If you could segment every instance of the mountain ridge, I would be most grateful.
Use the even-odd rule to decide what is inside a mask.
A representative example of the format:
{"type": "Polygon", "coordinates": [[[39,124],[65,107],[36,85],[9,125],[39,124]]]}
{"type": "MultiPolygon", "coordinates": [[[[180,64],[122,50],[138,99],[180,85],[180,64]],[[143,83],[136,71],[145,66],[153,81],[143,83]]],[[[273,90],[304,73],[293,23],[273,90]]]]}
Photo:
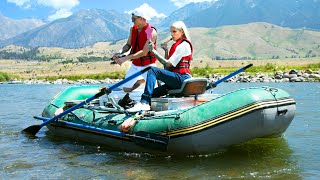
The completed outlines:
{"type": "MultiPolygon", "coordinates": [[[[297,58],[301,58],[320,57],[320,32],[301,29],[295,29],[285,28],[268,23],[260,22],[258,23],[251,23],[240,25],[231,25],[212,28],[189,28],[189,31],[194,49],[194,60],[198,61],[205,60],[241,59],[274,59],[297,58]]],[[[99,42],[83,48],[67,49],[42,47],[38,49],[39,52],[38,57],[60,57],[63,59],[71,59],[76,60],[80,57],[93,58],[98,57],[106,59],[111,57],[112,53],[121,49],[126,42],[126,40],[119,40],[121,41],[109,42],[99,42]]],[[[171,37],[169,32],[159,33],[159,37],[158,44],[167,40],[171,37]]],[[[12,46],[11,49],[0,48],[0,56],[2,51],[7,52],[12,52],[14,48],[12,46]]],[[[159,54],[163,54],[162,48],[158,48],[159,54]]],[[[170,46],[173,42],[171,41],[168,45],[170,46]]]]}
{"type": "Polygon", "coordinates": [[[41,26],[45,24],[43,21],[36,19],[12,19],[3,15],[0,14],[0,25],[1,23],[0,30],[0,41],[8,39],[13,37],[17,35],[28,31],[37,27],[41,26]]]}
{"type": "MultiPolygon", "coordinates": [[[[163,19],[155,19],[150,21],[157,29],[159,33],[168,30],[172,22],[179,20],[184,21],[188,28],[204,27],[209,28],[232,25],[246,24],[256,22],[265,22],[284,27],[302,29],[320,30],[320,0],[284,0],[280,1],[276,0],[215,0],[210,2],[206,2],[190,3],[179,9],[173,12],[167,17],[163,19]]],[[[12,44],[27,47],[49,47],[80,48],[89,46],[97,42],[106,41],[116,41],[120,39],[126,39],[129,34],[129,29],[132,25],[130,15],[125,13],[120,13],[114,10],[89,9],[87,10],[81,10],[67,18],[59,19],[0,42],[0,47],[12,44]]]]}
{"type": "Polygon", "coordinates": [[[82,10],[69,17],[61,19],[56,20],[38,28],[34,29],[2,42],[2,46],[13,44],[22,46],[27,47],[36,47],[40,46],[45,47],[53,47],[74,48],[78,48],[83,47],[102,41],[111,41],[126,38],[128,35],[129,28],[130,16],[125,14],[119,13],[113,10],[108,11],[97,9],[93,9],[89,10],[82,10]],[[127,19],[128,21],[122,20],[127,19]]]}

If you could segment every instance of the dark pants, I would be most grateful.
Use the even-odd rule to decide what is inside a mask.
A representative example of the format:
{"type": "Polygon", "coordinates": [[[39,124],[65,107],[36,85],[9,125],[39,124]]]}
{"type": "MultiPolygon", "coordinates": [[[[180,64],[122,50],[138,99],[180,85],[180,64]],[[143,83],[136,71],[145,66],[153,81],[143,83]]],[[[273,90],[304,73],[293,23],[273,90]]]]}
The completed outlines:
{"type": "Polygon", "coordinates": [[[153,67],[148,71],[147,78],[144,93],[142,94],[141,101],[143,103],[150,104],[151,102],[151,97],[159,97],[167,94],[168,90],[181,88],[181,86],[184,80],[191,78],[190,74],[185,74],[181,75],[181,74],[162,69],[155,67],[153,67]],[[154,89],[156,82],[156,80],[159,80],[165,83],[165,84],[161,86],[154,89]]]}

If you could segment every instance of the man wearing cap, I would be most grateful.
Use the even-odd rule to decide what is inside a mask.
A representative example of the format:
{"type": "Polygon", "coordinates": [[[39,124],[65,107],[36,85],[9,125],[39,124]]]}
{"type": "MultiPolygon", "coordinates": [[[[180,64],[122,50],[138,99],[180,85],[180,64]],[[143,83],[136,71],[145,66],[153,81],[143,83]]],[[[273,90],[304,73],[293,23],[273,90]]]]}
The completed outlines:
{"type": "MultiPolygon", "coordinates": [[[[156,59],[153,53],[149,51],[148,44],[150,43],[150,39],[154,44],[154,48],[156,48],[157,34],[156,29],[152,26],[146,21],[151,19],[138,12],[132,12],[132,22],[135,24],[131,28],[129,37],[125,46],[117,53],[113,57],[115,62],[120,65],[128,60],[132,60],[131,66],[126,74],[126,78],[131,75],[139,71],[140,71],[149,66],[155,66],[156,59]],[[130,55],[123,57],[119,57],[119,55],[128,52],[131,48],[130,55]],[[151,34],[151,39],[150,37],[151,34]]],[[[130,92],[137,88],[144,83],[147,75],[145,72],[144,74],[130,81],[123,86],[123,90],[126,92],[130,92]]]]}

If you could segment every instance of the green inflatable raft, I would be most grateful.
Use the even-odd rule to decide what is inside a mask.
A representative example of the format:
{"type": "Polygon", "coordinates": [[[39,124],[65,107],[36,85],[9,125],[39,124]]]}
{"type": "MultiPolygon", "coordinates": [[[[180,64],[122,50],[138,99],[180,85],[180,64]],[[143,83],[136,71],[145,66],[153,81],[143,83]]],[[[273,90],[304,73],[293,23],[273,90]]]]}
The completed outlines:
{"type": "MultiPolygon", "coordinates": [[[[120,129],[121,124],[127,119],[132,117],[132,114],[128,114],[123,107],[119,106],[117,102],[126,94],[121,91],[113,91],[111,94],[103,96],[87,103],[79,108],[46,125],[50,133],[56,136],[60,136],[77,141],[85,141],[99,145],[103,145],[129,152],[141,152],[175,154],[202,154],[215,152],[235,144],[239,144],[256,138],[280,136],[287,129],[294,117],[295,113],[295,100],[286,92],[278,88],[264,87],[255,87],[251,88],[245,88],[219,95],[207,93],[184,97],[183,94],[178,97],[170,96],[159,98],[152,98],[151,111],[146,112],[143,116],[135,119],[128,132],[122,132],[120,129]]],[[[66,89],[57,95],[53,99],[44,110],[40,119],[44,121],[53,117],[58,108],[72,106],[78,102],[82,102],[98,93],[100,86],[92,85],[86,86],[74,86],[66,89]]],[[[133,98],[139,99],[139,95],[131,94],[133,98]]]]}

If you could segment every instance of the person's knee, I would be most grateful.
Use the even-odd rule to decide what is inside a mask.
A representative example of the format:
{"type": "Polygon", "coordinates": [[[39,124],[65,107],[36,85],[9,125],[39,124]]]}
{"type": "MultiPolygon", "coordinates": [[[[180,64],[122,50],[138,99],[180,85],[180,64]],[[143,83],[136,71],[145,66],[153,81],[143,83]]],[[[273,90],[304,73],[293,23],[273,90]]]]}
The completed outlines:
{"type": "Polygon", "coordinates": [[[145,83],[145,80],[144,79],[139,79],[141,80],[137,80],[136,84],[137,82],[140,86],[141,85],[145,83]]]}
{"type": "Polygon", "coordinates": [[[157,76],[161,74],[161,71],[162,69],[155,67],[150,67],[152,68],[148,71],[148,75],[151,74],[149,75],[153,75],[157,76]]]}

